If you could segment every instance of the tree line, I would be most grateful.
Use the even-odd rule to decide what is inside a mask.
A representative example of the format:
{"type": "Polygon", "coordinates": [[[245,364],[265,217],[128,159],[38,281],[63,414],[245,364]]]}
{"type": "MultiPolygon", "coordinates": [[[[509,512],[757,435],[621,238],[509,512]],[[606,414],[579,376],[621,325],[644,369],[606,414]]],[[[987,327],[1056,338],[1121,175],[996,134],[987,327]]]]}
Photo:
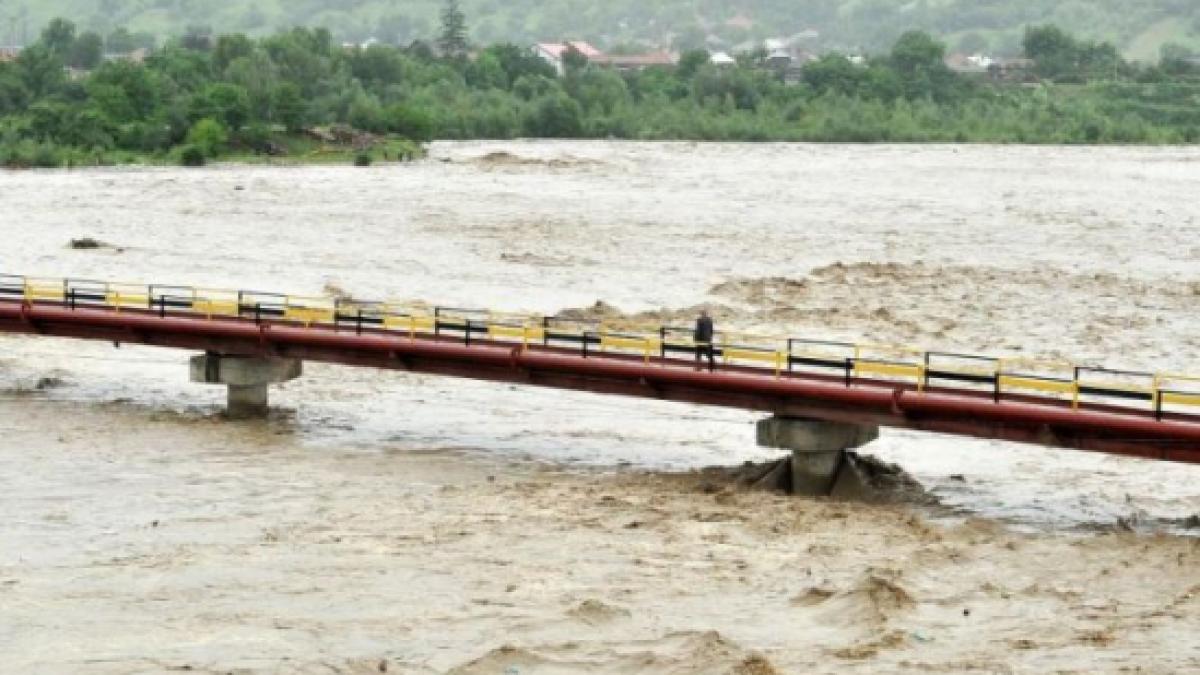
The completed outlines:
{"type": "Polygon", "coordinates": [[[795,72],[772,68],[765,53],[743,54],[734,66],[712,65],[706,51],[684,52],[676,66],[622,72],[570,55],[564,76],[524,47],[504,43],[470,51],[461,12],[453,2],[443,17],[443,33],[434,45],[343,47],[324,29],[298,28],[257,39],[238,34],[185,36],[155,50],[141,62],[96,56],[96,34],[78,33],[68,20],[53,21],[37,41],[11,63],[0,63],[0,165],[41,165],[206,157],[286,151],[310,127],[341,125],[378,137],[412,140],[533,137],[763,141],[1077,143],[1190,143],[1200,141],[1200,73],[1189,55],[1173,54],[1152,68],[1126,63],[1109,44],[1081,41],[1051,25],[1029,29],[1023,42],[1037,86],[962,75],[945,66],[946,46],[922,31],[903,34],[889,52],[860,61],[832,53],[806,65],[797,82],[795,72]]]}
{"type": "MultiPolygon", "coordinates": [[[[1200,6],[1193,0],[743,0],[504,0],[462,0],[465,13],[475,18],[469,26],[469,38],[483,44],[510,42],[522,44],[564,36],[580,37],[610,48],[625,44],[655,45],[683,50],[702,46],[727,50],[749,41],[807,33],[805,44],[814,51],[841,50],[886,51],[905,30],[922,29],[947,40],[954,51],[979,51],[1014,56],[1019,50],[1024,26],[1051,23],[1068,27],[1087,38],[1109,40],[1123,50],[1135,48],[1139,59],[1148,59],[1160,40],[1173,40],[1192,47],[1200,46],[1200,6]]],[[[259,37],[291,26],[327,26],[336,39],[361,43],[372,38],[391,44],[406,44],[415,39],[428,39],[437,29],[440,0],[132,0],[9,0],[0,3],[0,19],[24,12],[31,26],[41,26],[56,16],[70,16],[82,26],[107,36],[118,25],[160,36],[180,35],[196,24],[208,25],[220,33],[244,32],[259,37]]],[[[0,42],[4,42],[5,25],[0,22],[0,42]]]]}

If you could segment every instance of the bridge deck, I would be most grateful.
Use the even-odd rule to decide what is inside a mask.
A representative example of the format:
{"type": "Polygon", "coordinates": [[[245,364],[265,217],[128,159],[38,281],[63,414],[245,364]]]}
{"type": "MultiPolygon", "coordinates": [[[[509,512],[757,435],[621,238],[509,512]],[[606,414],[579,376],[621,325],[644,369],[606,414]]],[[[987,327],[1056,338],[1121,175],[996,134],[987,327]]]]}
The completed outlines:
{"type": "Polygon", "coordinates": [[[997,358],[922,352],[918,358],[879,358],[856,346],[789,339],[786,351],[726,341],[713,346],[721,362],[713,371],[697,368],[692,356],[696,346],[685,338],[672,338],[668,327],[650,336],[604,330],[568,330],[548,319],[521,322],[484,316],[474,319],[464,310],[435,310],[432,314],[396,313],[361,303],[350,306],[331,300],[297,302],[286,296],[240,293],[226,298],[152,286],[115,293],[110,285],[97,291],[64,282],[62,286],[5,283],[0,276],[0,332],[110,341],[233,354],[273,356],[756,410],[778,414],[1015,441],[1200,464],[1200,416],[1188,409],[1200,402],[1200,395],[1177,384],[1191,380],[1180,376],[1153,376],[1152,385],[1136,380],[1149,374],[1075,368],[1072,379],[1003,365],[997,358]],[[1086,380],[1087,371],[1108,373],[1114,384],[1086,380]],[[840,346],[854,350],[842,359],[831,354],[829,349],[840,346]],[[937,365],[939,358],[957,361],[954,365],[937,365]]]}

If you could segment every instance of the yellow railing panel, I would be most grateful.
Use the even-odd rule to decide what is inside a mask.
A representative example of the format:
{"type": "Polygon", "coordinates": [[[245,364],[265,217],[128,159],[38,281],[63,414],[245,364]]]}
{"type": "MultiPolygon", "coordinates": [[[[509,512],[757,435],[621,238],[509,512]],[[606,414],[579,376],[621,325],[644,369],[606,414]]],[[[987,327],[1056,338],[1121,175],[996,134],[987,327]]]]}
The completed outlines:
{"type": "Polygon", "coordinates": [[[1200,376],[1193,376],[1169,373],[1163,373],[1155,375],[1155,388],[1169,388],[1170,383],[1174,382],[1178,383],[1195,384],[1200,384],[1200,376]]]}
{"type": "Polygon", "coordinates": [[[1025,389],[1044,392],[1074,394],[1077,388],[1076,382],[1061,382],[1021,376],[1000,375],[1000,386],[1025,389]]]}
{"type": "Polygon", "coordinates": [[[639,338],[619,336],[601,335],[601,348],[624,349],[637,350],[642,351],[656,349],[658,341],[651,338],[639,338]]]}
{"type": "Polygon", "coordinates": [[[61,283],[57,285],[27,283],[25,287],[25,299],[32,301],[46,300],[51,301],[63,301],[65,298],[65,291],[61,283]]]}
{"type": "Polygon", "coordinates": [[[1192,406],[1200,406],[1200,393],[1183,393],[1161,392],[1162,404],[1174,404],[1192,406]]]}
{"type": "Polygon", "coordinates": [[[768,363],[772,365],[776,375],[780,374],[787,362],[787,356],[785,352],[777,351],[772,352],[734,347],[722,347],[723,359],[727,362],[731,360],[744,360],[768,363]]]}
{"type": "Polygon", "coordinates": [[[112,307],[119,308],[145,308],[149,307],[150,298],[148,294],[130,294],[119,292],[107,292],[105,298],[105,304],[112,307]]]}
{"type": "Polygon", "coordinates": [[[854,369],[855,375],[877,375],[891,377],[897,377],[921,379],[924,371],[923,366],[912,364],[879,363],[866,361],[855,362],[854,369]]]}
{"type": "Polygon", "coordinates": [[[386,316],[383,320],[384,327],[391,330],[397,330],[411,332],[432,332],[435,327],[435,318],[428,316],[386,316]]]}
{"type": "Polygon", "coordinates": [[[1122,383],[1107,381],[1096,382],[1084,381],[1080,381],[1078,386],[1135,394],[1143,394],[1154,395],[1156,388],[1149,386],[1139,386],[1127,383],[1122,383]]]}
{"type": "Polygon", "coordinates": [[[540,341],[544,339],[545,335],[545,330],[539,326],[512,326],[506,325],[490,324],[488,327],[488,333],[491,338],[505,338],[522,340],[527,343],[533,341],[540,341]]]}
{"type": "Polygon", "coordinates": [[[621,349],[638,351],[642,353],[646,362],[648,363],[652,353],[657,353],[661,344],[657,338],[641,338],[600,334],[600,350],[611,349],[621,349]]]}
{"type": "Polygon", "coordinates": [[[1000,375],[1000,385],[1002,389],[1006,387],[1016,388],[1049,393],[1069,394],[1074,396],[1078,394],[1078,384],[1074,382],[1063,382],[1027,377],[1007,375],[1000,375]]]}
{"type": "Polygon", "coordinates": [[[334,311],[330,309],[302,307],[285,307],[284,312],[284,319],[291,320],[307,324],[320,323],[333,323],[335,316],[334,311]]]}
{"type": "Polygon", "coordinates": [[[239,316],[239,303],[235,300],[228,300],[199,298],[192,301],[192,310],[199,313],[209,316],[239,316]]]}

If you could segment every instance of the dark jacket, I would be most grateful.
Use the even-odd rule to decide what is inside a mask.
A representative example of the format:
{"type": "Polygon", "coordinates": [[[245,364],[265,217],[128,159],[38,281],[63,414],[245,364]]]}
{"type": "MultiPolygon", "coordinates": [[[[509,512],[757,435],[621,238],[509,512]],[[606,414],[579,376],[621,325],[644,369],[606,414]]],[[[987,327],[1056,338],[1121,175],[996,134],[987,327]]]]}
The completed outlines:
{"type": "Polygon", "coordinates": [[[694,341],[698,343],[712,343],[714,335],[714,327],[711,317],[700,317],[696,323],[694,334],[694,341]]]}

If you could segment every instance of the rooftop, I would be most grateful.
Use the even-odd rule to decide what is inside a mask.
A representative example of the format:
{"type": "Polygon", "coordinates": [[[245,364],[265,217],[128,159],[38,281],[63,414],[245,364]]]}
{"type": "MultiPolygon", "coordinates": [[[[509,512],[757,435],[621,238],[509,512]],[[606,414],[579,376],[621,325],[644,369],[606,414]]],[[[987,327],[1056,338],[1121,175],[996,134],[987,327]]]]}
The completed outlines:
{"type": "Polygon", "coordinates": [[[603,56],[603,53],[585,41],[566,41],[561,43],[538,43],[536,46],[537,49],[555,58],[561,58],[571,47],[590,60],[603,56]]]}

